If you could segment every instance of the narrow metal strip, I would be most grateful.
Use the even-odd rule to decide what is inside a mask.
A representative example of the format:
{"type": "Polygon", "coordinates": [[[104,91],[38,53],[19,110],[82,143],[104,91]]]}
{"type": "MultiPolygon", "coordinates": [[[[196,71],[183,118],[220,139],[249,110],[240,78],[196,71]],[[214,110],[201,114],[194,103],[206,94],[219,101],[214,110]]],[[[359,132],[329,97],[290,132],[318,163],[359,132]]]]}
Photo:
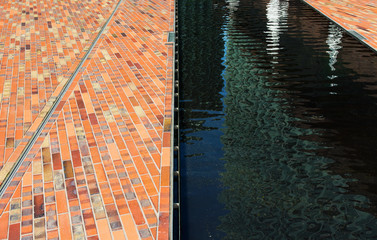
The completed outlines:
{"type": "Polygon", "coordinates": [[[348,30],[348,32],[356,38],[360,40],[361,41],[367,40],[365,39],[367,38],[363,36],[359,33],[354,30],[348,30]]]}

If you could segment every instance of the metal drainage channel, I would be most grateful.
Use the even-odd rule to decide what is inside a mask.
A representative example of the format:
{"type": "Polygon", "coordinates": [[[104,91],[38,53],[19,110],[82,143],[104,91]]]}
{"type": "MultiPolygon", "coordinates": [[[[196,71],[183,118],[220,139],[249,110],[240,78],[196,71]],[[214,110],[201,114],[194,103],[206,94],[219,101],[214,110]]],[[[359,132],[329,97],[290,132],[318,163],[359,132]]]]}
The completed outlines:
{"type": "Polygon", "coordinates": [[[16,174],[19,168],[24,161],[26,157],[44,128],[63,97],[69,88],[73,80],[76,76],[80,70],[95,46],[108,25],[111,20],[118,9],[123,0],[119,0],[115,8],[105,23],[100,30],[96,37],[91,44],[88,49],[82,50],[87,52],[86,53],[65,84],[59,94],[56,98],[51,107],[34,133],[31,138],[26,145],[15,163],[12,167],[2,183],[0,187],[0,196],[2,196],[16,174]]]}
{"type": "Polygon", "coordinates": [[[179,59],[178,38],[179,34],[178,13],[178,0],[175,0],[175,18],[174,33],[172,33],[172,37],[174,42],[173,48],[174,52],[174,75],[173,79],[174,83],[173,92],[173,106],[174,110],[173,112],[172,123],[174,127],[172,139],[174,148],[173,155],[173,188],[172,193],[173,191],[172,203],[173,201],[172,232],[173,234],[172,239],[179,240],[181,239],[181,221],[180,200],[181,190],[180,167],[180,134],[179,123],[180,117],[179,100],[179,59]]]}

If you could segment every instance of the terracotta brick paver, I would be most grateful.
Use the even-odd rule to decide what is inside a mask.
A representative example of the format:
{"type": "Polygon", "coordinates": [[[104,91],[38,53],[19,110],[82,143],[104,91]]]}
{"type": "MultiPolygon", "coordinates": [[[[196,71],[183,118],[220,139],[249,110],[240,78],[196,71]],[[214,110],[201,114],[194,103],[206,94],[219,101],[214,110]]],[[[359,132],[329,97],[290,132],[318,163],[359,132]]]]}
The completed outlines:
{"type": "MultiPolygon", "coordinates": [[[[131,0],[123,1],[93,50],[63,97],[7,189],[0,199],[0,239],[169,239],[171,152],[170,140],[173,74],[173,45],[167,42],[168,32],[173,31],[174,17],[174,1],[131,0]]],[[[13,4],[3,1],[0,10],[9,15],[0,21],[1,36],[0,55],[1,66],[0,81],[2,101],[0,135],[0,152],[4,152],[4,165],[0,173],[6,173],[18,158],[73,71],[85,54],[84,50],[94,39],[116,5],[116,1],[21,1],[13,4]],[[24,20],[22,10],[29,11],[26,22],[32,24],[48,31],[51,21],[53,32],[57,32],[56,39],[48,43],[39,31],[30,38],[30,49],[21,50],[22,41],[17,45],[17,37],[31,30],[24,30],[8,38],[7,31],[16,31],[24,20]],[[38,20],[29,20],[30,8],[37,9],[38,20]],[[17,60],[10,61],[8,49],[18,55],[17,60]],[[33,60],[23,57],[28,51],[33,60]],[[55,73],[53,81],[46,75],[55,73]],[[8,118],[12,112],[18,117],[8,118]],[[33,108],[34,97],[38,104],[33,108]],[[17,129],[23,133],[16,136],[17,129]],[[39,20],[44,13],[45,20],[39,20]]],[[[53,33],[45,33],[51,37],[53,33]]]]}
{"type": "Polygon", "coordinates": [[[304,0],[304,1],[341,26],[347,30],[352,30],[356,32],[366,39],[361,40],[368,45],[376,51],[377,51],[377,1],[373,0],[367,0],[363,1],[357,0],[304,0]]]}
{"type": "Polygon", "coordinates": [[[0,0],[0,99],[0,169],[12,153],[45,105],[58,84],[67,79],[70,69],[74,69],[79,62],[82,50],[91,40],[109,16],[115,5],[116,0],[103,1],[99,0],[91,1],[53,1],[49,0],[37,1],[12,1],[0,0]]]}

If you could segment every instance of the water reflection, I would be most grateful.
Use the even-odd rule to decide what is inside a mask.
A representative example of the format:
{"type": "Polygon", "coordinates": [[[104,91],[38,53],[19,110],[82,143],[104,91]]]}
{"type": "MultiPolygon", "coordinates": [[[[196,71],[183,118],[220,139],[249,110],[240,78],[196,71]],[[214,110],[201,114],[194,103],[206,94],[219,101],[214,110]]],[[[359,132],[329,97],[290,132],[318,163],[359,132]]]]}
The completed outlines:
{"type": "MultiPolygon", "coordinates": [[[[286,30],[286,23],[288,12],[289,3],[285,0],[271,0],[267,5],[267,30],[268,28],[266,42],[268,43],[266,48],[267,54],[276,55],[278,54],[279,46],[279,37],[282,31],[286,30]]],[[[275,60],[277,59],[277,55],[274,59],[275,60]]]]}
{"type": "Polygon", "coordinates": [[[182,189],[181,203],[182,223],[182,240],[189,239],[221,239],[224,234],[216,229],[219,224],[218,215],[226,214],[223,205],[218,202],[217,195],[222,189],[219,179],[219,172],[223,168],[219,160],[222,156],[222,145],[220,141],[221,129],[223,122],[223,106],[222,97],[223,81],[219,77],[222,71],[223,43],[222,28],[226,9],[224,2],[216,0],[211,1],[193,0],[180,1],[179,7],[180,53],[180,93],[181,99],[180,106],[182,110],[180,124],[181,134],[181,167],[182,189]]]}
{"type": "Polygon", "coordinates": [[[239,0],[229,0],[225,1],[227,2],[227,8],[230,10],[229,13],[231,16],[234,11],[237,11],[239,4],[239,0]]]}
{"type": "MultiPolygon", "coordinates": [[[[229,15],[226,27],[226,66],[223,76],[226,82],[225,109],[225,130],[221,139],[224,146],[225,171],[221,174],[225,189],[221,195],[221,199],[229,213],[221,217],[220,229],[226,233],[226,239],[377,239],[377,222],[372,200],[376,195],[375,190],[357,190],[357,186],[363,186],[367,182],[358,175],[377,169],[375,164],[367,164],[363,155],[355,155],[355,150],[365,147],[355,140],[349,129],[360,128],[360,123],[366,123],[365,117],[377,119],[376,102],[374,97],[376,78],[373,74],[376,57],[348,37],[342,42],[342,32],[335,26],[329,25],[327,21],[309,8],[296,1],[285,1],[272,0],[268,1],[240,1],[238,10],[229,15]],[[346,51],[340,52],[343,44],[352,49],[352,53],[346,51]],[[362,69],[355,61],[358,57],[363,61],[362,69]],[[267,24],[264,32],[261,24],[264,20],[267,24]],[[354,119],[356,107],[359,118],[354,119]],[[261,31],[266,34],[267,44],[261,31]]],[[[369,124],[362,126],[374,133],[365,135],[364,143],[369,138],[371,151],[376,152],[375,127],[369,124]]],[[[372,182],[377,178],[369,175],[372,182]]]]}
{"type": "MultiPolygon", "coordinates": [[[[329,54],[329,65],[331,69],[331,71],[335,71],[336,70],[335,66],[334,66],[337,61],[337,57],[339,52],[338,50],[342,48],[341,43],[342,35],[342,30],[333,23],[330,23],[329,32],[329,34],[326,42],[328,45],[329,49],[330,50],[326,52],[329,54]]],[[[334,80],[337,76],[335,75],[331,75],[327,77],[334,80]]],[[[337,84],[332,82],[331,87],[333,87],[337,86],[337,84]]],[[[335,92],[332,93],[336,94],[335,92]]]]}
{"type": "Polygon", "coordinates": [[[298,0],[215,0],[211,1],[195,0],[180,1],[180,41],[181,61],[180,66],[182,106],[182,193],[182,239],[377,239],[377,160],[377,101],[377,56],[298,0]]]}

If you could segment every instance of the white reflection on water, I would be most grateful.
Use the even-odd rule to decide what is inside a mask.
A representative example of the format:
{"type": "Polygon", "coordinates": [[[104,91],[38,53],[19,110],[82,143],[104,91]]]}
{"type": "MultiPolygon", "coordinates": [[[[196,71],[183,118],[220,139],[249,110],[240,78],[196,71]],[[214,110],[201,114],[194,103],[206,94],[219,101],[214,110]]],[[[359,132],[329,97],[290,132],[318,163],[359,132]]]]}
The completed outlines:
{"type": "Polygon", "coordinates": [[[342,48],[341,44],[342,34],[342,30],[334,24],[332,23],[330,23],[329,30],[329,34],[326,42],[328,45],[330,50],[326,52],[328,53],[330,58],[329,61],[329,65],[332,71],[334,71],[336,70],[334,66],[334,65],[337,61],[337,56],[339,52],[338,50],[342,48]]]}
{"type": "Polygon", "coordinates": [[[227,8],[230,10],[230,13],[234,13],[233,12],[238,10],[239,2],[239,0],[228,0],[226,1],[228,4],[227,8]]]}
{"type": "Polygon", "coordinates": [[[266,40],[268,44],[267,45],[267,53],[271,55],[277,55],[279,48],[279,41],[281,32],[285,31],[287,27],[287,22],[289,3],[287,0],[271,0],[267,6],[267,14],[266,14],[268,22],[267,23],[267,36],[266,40]]]}
{"type": "MultiPolygon", "coordinates": [[[[328,43],[329,51],[326,52],[329,54],[329,65],[332,72],[336,71],[335,64],[337,61],[337,57],[339,52],[338,50],[342,48],[341,44],[342,42],[341,40],[343,36],[342,34],[342,30],[334,24],[330,22],[329,29],[329,34],[327,39],[326,41],[327,45],[328,43]]],[[[328,76],[329,79],[334,79],[338,77],[337,75],[333,74],[328,76]]],[[[331,83],[331,87],[335,87],[339,84],[335,83],[331,83]]],[[[336,94],[336,92],[330,92],[330,94],[336,94]]]]}

